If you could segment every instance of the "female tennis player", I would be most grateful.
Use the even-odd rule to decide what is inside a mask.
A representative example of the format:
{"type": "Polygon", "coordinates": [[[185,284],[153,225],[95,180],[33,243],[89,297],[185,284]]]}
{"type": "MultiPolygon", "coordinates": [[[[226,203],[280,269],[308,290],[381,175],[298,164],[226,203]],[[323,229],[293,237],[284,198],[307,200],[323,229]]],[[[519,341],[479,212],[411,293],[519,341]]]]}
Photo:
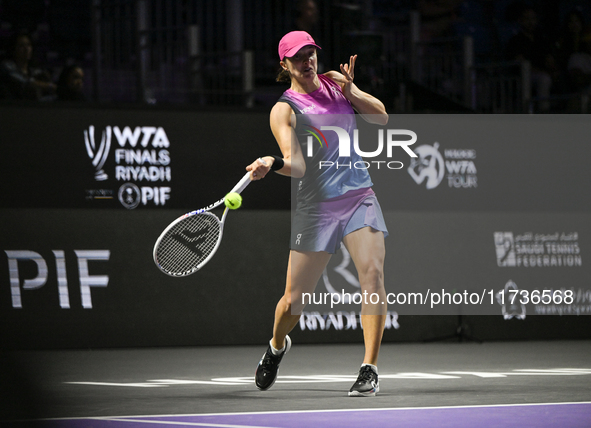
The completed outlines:
{"type": "Polygon", "coordinates": [[[270,170],[301,180],[298,187],[297,204],[293,221],[285,291],[276,308],[272,339],[256,370],[255,383],[260,390],[268,390],[275,383],[280,362],[292,345],[288,334],[297,324],[303,308],[302,293],[312,293],[332,254],[344,243],[357,269],[362,292],[375,293],[381,297],[377,305],[363,300],[361,316],[365,346],[365,354],[358,378],[349,392],[349,396],[375,396],[379,390],[377,361],[384,328],[386,312],[383,268],[385,253],[384,239],[387,231],[380,207],[371,187],[372,183],[367,169],[337,167],[337,162],[352,164],[361,159],[352,148],[350,159],[339,158],[338,135],[334,132],[325,132],[327,140],[324,147],[318,148],[311,158],[303,154],[298,136],[303,126],[313,126],[317,129],[328,124],[347,130],[350,136],[356,127],[355,110],[368,122],[386,125],[388,118],[383,102],[362,91],[353,83],[356,55],[350,57],[349,63],[340,66],[340,70],[317,75],[317,51],[319,47],[307,32],[295,31],[284,35],[279,44],[279,56],[282,69],[277,80],[288,79],[292,83],[271,110],[270,117],[271,129],[283,156],[266,156],[256,160],[246,168],[255,180],[263,179],[270,170]],[[318,168],[321,161],[333,161],[333,167],[318,168]]]}

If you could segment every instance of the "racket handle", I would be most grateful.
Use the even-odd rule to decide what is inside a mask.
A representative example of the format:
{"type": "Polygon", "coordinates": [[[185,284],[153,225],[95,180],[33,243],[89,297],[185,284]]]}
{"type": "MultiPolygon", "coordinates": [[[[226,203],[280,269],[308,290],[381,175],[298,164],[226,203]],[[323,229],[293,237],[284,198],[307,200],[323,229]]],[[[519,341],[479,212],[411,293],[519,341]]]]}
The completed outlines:
{"type": "Polygon", "coordinates": [[[230,192],[241,193],[250,183],[250,172],[247,172],[243,177],[230,192]]]}

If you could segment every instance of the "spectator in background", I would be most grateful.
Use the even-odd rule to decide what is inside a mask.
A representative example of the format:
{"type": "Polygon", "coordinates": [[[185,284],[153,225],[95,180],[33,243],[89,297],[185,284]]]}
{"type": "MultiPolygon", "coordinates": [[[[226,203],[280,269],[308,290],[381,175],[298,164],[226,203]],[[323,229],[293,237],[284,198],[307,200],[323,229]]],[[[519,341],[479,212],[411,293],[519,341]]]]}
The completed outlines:
{"type": "Polygon", "coordinates": [[[295,30],[308,32],[310,34],[316,34],[316,28],[319,18],[319,11],[315,0],[298,0],[295,5],[296,15],[294,22],[295,26],[295,30]]]}
{"type": "MultiPolygon", "coordinates": [[[[319,25],[320,17],[320,12],[316,0],[296,0],[294,4],[295,14],[291,27],[292,31],[304,31],[317,38],[321,32],[321,29],[319,25]]],[[[322,60],[318,60],[318,68],[319,72],[323,72],[325,65],[322,60]]],[[[279,39],[283,36],[283,28],[280,36],[276,37],[279,39]]]]}
{"type": "Polygon", "coordinates": [[[463,0],[418,0],[417,5],[421,19],[421,41],[428,41],[441,37],[448,37],[454,35],[454,25],[458,19],[458,7],[462,4],[463,0]]]}
{"type": "Polygon", "coordinates": [[[569,65],[571,57],[575,56],[575,63],[585,56],[585,43],[584,38],[589,36],[589,31],[585,27],[583,15],[579,12],[573,9],[565,18],[560,34],[555,44],[557,64],[563,76],[565,76],[566,85],[566,92],[572,92],[580,89],[578,84],[573,80],[569,69],[569,65]]]}
{"type": "Polygon", "coordinates": [[[83,92],[84,80],[84,71],[80,66],[76,64],[68,65],[62,70],[57,83],[57,100],[62,101],[85,101],[86,99],[83,92]]]}
{"type": "Polygon", "coordinates": [[[580,52],[582,47],[582,39],[585,27],[583,15],[579,12],[575,10],[569,12],[565,18],[557,41],[556,40],[557,61],[559,65],[565,68],[568,62],[569,57],[574,53],[580,52]]]}
{"type": "Polygon", "coordinates": [[[519,32],[508,41],[507,48],[507,55],[510,60],[526,60],[530,62],[531,66],[531,81],[532,89],[540,100],[538,111],[543,113],[550,111],[550,103],[549,99],[553,82],[553,77],[557,75],[557,69],[550,45],[538,31],[538,18],[537,14],[533,8],[523,5],[518,16],[518,21],[520,28],[519,32]]]}
{"type": "Polygon", "coordinates": [[[11,57],[5,60],[0,63],[0,96],[11,99],[43,100],[48,99],[55,95],[56,90],[56,86],[51,80],[49,73],[41,69],[32,66],[31,61],[33,48],[31,39],[29,35],[25,33],[18,33],[11,40],[8,48],[8,52],[11,57]]]}
{"type": "Polygon", "coordinates": [[[591,95],[591,33],[586,32],[581,39],[581,50],[572,54],[569,58],[567,66],[570,81],[575,91],[587,95],[591,95]]]}

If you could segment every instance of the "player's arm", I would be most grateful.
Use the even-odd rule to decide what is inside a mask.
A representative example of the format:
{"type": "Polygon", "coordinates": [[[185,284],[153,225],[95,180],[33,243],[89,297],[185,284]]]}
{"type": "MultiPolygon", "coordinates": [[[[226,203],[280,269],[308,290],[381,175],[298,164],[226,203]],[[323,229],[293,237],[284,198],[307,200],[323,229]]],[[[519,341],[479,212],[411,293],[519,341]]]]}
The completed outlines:
{"type": "Polygon", "coordinates": [[[344,95],[351,103],[354,109],[368,122],[383,125],[387,124],[388,120],[388,116],[384,104],[377,98],[361,90],[353,83],[354,73],[354,68],[357,55],[350,56],[350,64],[340,64],[341,73],[334,71],[330,71],[324,74],[341,86],[344,95]]]}
{"type": "MultiPolygon", "coordinates": [[[[296,178],[301,178],[305,174],[306,168],[302,152],[296,136],[292,126],[292,121],[293,111],[287,103],[279,102],[271,109],[270,120],[270,124],[272,132],[281,150],[283,162],[283,167],[275,171],[279,174],[296,178]]],[[[261,158],[264,163],[263,165],[258,159],[246,168],[247,171],[251,171],[253,180],[262,179],[269,171],[271,166],[275,160],[270,156],[265,156],[261,158]]]]}

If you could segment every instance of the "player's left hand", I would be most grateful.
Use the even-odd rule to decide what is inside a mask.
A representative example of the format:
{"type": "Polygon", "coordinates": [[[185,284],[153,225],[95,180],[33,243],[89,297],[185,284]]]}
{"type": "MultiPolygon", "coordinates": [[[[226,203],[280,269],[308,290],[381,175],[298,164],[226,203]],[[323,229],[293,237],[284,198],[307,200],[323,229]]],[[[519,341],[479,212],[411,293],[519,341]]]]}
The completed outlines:
{"type": "Polygon", "coordinates": [[[345,95],[349,94],[351,90],[353,84],[355,63],[358,55],[354,55],[350,57],[349,64],[340,64],[340,68],[343,78],[340,82],[343,86],[343,91],[345,95]]]}

